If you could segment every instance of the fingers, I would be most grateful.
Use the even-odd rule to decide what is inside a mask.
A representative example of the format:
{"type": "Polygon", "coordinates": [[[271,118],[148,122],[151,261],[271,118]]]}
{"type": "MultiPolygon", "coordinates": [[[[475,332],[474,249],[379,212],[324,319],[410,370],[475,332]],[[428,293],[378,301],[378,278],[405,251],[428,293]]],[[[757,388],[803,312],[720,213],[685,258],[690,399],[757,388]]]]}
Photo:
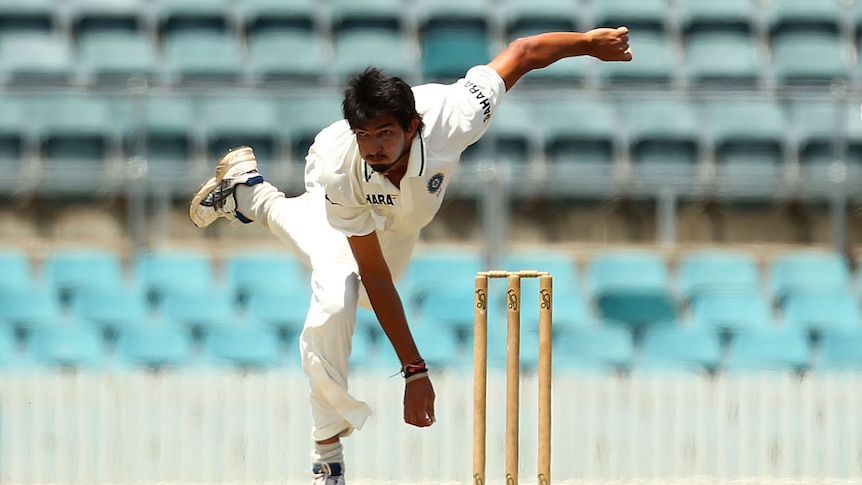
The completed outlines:
{"type": "Polygon", "coordinates": [[[621,33],[624,34],[628,34],[629,30],[628,27],[624,26],[621,26],[616,29],[616,30],[621,33]]]}

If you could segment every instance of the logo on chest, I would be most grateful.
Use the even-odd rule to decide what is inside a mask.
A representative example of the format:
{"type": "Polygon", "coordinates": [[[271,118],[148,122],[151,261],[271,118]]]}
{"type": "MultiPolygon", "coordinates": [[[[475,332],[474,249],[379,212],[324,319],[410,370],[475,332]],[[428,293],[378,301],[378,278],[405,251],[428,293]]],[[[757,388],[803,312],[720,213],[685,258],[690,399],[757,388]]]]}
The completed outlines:
{"type": "Polygon", "coordinates": [[[397,195],[389,194],[366,194],[366,204],[371,205],[379,205],[394,206],[397,195]]]}
{"type": "Polygon", "coordinates": [[[427,183],[427,189],[430,194],[435,194],[439,192],[442,186],[444,178],[443,174],[438,172],[429,179],[427,183]]]}

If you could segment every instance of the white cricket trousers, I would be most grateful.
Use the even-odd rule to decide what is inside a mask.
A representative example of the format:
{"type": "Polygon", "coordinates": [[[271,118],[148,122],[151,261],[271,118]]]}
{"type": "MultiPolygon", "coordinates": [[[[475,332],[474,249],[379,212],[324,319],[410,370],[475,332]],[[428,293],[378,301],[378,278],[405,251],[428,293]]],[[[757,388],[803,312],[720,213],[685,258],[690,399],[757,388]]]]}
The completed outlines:
{"type": "MultiPolygon", "coordinates": [[[[311,269],[312,296],[299,344],[303,369],[309,378],[312,416],[313,421],[312,438],[318,442],[337,435],[346,436],[356,429],[360,430],[372,411],[366,403],[355,398],[348,392],[348,362],[356,319],[356,309],[360,298],[363,306],[368,307],[367,298],[359,280],[358,269],[346,236],[329,225],[325,211],[325,200],[322,190],[313,190],[296,197],[287,197],[267,181],[250,187],[238,185],[236,191],[237,210],[248,218],[265,225],[294,251],[297,257],[311,269]]],[[[402,273],[419,236],[399,236],[386,233],[384,252],[394,279],[402,273]]],[[[397,371],[398,362],[392,362],[397,371]]]]}

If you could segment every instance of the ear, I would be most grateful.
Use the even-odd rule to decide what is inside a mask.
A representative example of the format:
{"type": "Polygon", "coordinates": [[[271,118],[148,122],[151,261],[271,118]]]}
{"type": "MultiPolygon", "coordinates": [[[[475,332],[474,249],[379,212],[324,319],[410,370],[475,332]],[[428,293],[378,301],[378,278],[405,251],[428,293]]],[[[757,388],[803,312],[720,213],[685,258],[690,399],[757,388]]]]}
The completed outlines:
{"type": "Polygon", "coordinates": [[[418,130],[420,124],[420,120],[416,118],[415,118],[411,120],[409,125],[407,134],[409,138],[413,138],[416,134],[418,130]]]}

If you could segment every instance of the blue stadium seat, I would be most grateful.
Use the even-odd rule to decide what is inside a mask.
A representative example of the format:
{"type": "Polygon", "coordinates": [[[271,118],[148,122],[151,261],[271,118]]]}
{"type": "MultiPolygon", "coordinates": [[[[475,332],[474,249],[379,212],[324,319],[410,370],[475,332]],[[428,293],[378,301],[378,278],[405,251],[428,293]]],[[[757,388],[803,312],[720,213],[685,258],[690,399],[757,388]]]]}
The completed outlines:
{"type": "Polygon", "coordinates": [[[41,85],[50,86],[63,86],[68,85],[72,82],[74,69],[73,61],[74,57],[71,44],[68,38],[59,34],[49,33],[22,32],[5,34],[0,37],[0,82],[25,86],[41,85]]]}
{"type": "Polygon", "coordinates": [[[87,322],[91,322],[109,335],[115,336],[118,332],[127,327],[135,324],[147,317],[150,311],[146,293],[140,287],[126,284],[117,286],[84,288],[75,293],[71,301],[71,312],[73,316],[87,322]]]}
{"type": "Polygon", "coordinates": [[[14,334],[10,328],[0,326],[0,369],[21,366],[24,362],[23,357],[18,347],[18,344],[14,334]]]}
{"type": "Polygon", "coordinates": [[[205,97],[199,98],[198,125],[202,132],[207,149],[208,159],[216,160],[232,148],[245,145],[253,147],[257,161],[262,167],[271,166],[283,157],[283,144],[286,138],[286,134],[280,120],[280,114],[276,105],[261,95],[234,95],[227,97],[223,96],[205,97]]]}
{"type": "Polygon", "coordinates": [[[249,38],[257,36],[267,32],[277,32],[300,31],[314,35],[317,28],[322,26],[319,11],[320,4],[315,0],[292,0],[288,2],[281,0],[245,0],[239,4],[239,15],[243,30],[249,38]]]}
{"type": "Polygon", "coordinates": [[[576,2],[549,0],[505,0],[499,4],[501,9],[504,35],[508,42],[520,37],[525,37],[545,32],[562,31],[575,31],[579,29],[582,14],[576,2]]]}
{"type": "Polygon", "coordinates": [[[240,317],[234,301],[228,292],[221,289],[212,289],[198,290],[185,289],[166,292],[157,307],[158,314],[166,319],[188,328],[194,337],[202,337],[215,329],[236,324],[240,317]]]}
{"type": "Polygon", "coordinates": [[[817,372],[849,372],[858,373],[862,368],[862,334],[862,330],[858,328],[852,330],[848,329],[824,335],[819,343],[819,351],[814,368],[817,372]]]}
{"type": "Polygon", "coordinates": [[[612,2],[592,2],[592,26],[614,28],[620,26],[627,26],[633,32],[663,33],[666,29],[666,22],[668,6],[666,0],[619,0],[612,2]]]}
{"type": "MultiPolygon", "coordinates": [[[[684,76],[688,83],[695,86],[724,88],[745,87],[755,89],[761,81],[766,62],[763,58],[758,40],[752,34],[739,34],[723,32],[692,33],[684,42],[684,76]]],[[[714,5],[710,2],[691,2],[706,5],[714,5]]]]}
{"type": "Polygon", "coordinates": [[[837,34],[841,31],[842,19],[844,15],[842,2],[838,0],[821,0],[817,1],[805,0],[783,0],[767,2],[764,19],[769,36],[773,38],[786,35],[794,35],[798,33],[826,33],[837,34]]]}
{"type": "Polygon", "coordinates": [[[57,250],[48,255],[43,264],[43,282],[58,291],[61,299],[68,301],[73,295],[82,290],[90,288],[114,288],[123,285],[125,281],[122,264],[119,254],[108,250],[95,250],[80,249],[76,250],[57,250]]]}
{"type": "Polygon", "coordinates": [[[402,296],[405,305],[420,303],[432,292],[442,291],[452,293],[464,293],[472,296],[476,274],[484,269],[482,258],[478,253],[471,251],[440,249],[417,252],[408,264],[400,281],[403,289],[402,296]]]}
{"type": "Polygon", "coordinates": [[[56,177],[66,180],[71,178],[90,181],[102,171],[102,166],[114,152],[112,133],[113,122],[110,99],[106,97],[74,94],[51,95],[40,96],[33,114],[33,121],[41,148],[42,157],[54,163],[50,166],[62,171],[56,173],[56,177]],[[77,173],[65,167],[71,167],[72,162],[83,169],[89,169],[89,173],[77,173]]]}
{"type": "Polygon", "coordinates": [[[622,250],[604,252],[593,255],[588,262],[587,274],[590,285],[589,289],[603,319],[622,322],[637,326],[658,323],[675,319],[676,313],[674,296],[671,289],[667,265],[662,255],[647,251],[629,251],[622,250]]]}
{"type": "Polygon", "coordinates": [[[105,349],[101,334],[95,329],[81,323],[69,322],[37,329],[28,339],[27,344],[29,356],[35,364],[54,367],[83,369],[99,367],[107,362],[105,349]]]}
{"type": "Polygon", "coordinates": [[[34,329],[55,325],[61,318],[61,308],[59,300],[50,287],[33,283],[25,287],[5,288],[0,289],[0,321],[5,321],[11,324],[19,331],[28,332],[34,329]]]}
{"type": "Polygon", "coordinates": [[[622,103],[621,107],[624,114],[626,134],[632,160],[639,177],[676,183],[686,187],[692,184],[697,173],[698,162],[702,157],[702,117],[698,106],[693,102],[684,99],[674,100],[635,100],[622,103]]]}
{"type": "Polygon", "coordinates": [[[153,320],[145,320],[136,325],[125,328],[120,334],[117,344],[117,356],[121,364],[150,369],[160,369],[185,366],[191,364],[193,360],[193,345],[191,339],[183,329],[171,323],[153,320]]]}
{"type": "Polygon", "coordinates": [[[725,0],[721,2],[704,2],[697,0],[682,0],[678,4],[678,20],[681,30],[687,41],[689,36],[697,34],[740,34],[751,35],[757,31],[759,19],[757,3],[750,0],[725,0]]]}
{"type": "Polygon", "coordinates": [[[245,58],[241,52],[239,43],[234,36],[216,32],[189,30],[174,33],[164,39],[163,51],[167,82],[177,84],[204,84],[208,83],[237,84],[243,82],[246,71],[245,58]]]}
{"type": "Polygon", "coordinates": [[[249,294],[246,303],[246,311],[249,321],[270,326],[276,329],[285,340],[290,339],[299,334],[304,324],[309,306],[311,292],[310,287],[305,292],[278,291],[257,291],[249,294]]]}
{"type": "Polygon", "coordinates": [[[165,184],[176,184],[183,181],[190,169],[189,162],[197,156],[197,123],[196,108],[191,98],[183,95],[170,95],[161,94],[133,98],[117,104],[118,117],[117,122],[125,153],[146,159],[153,167],[147,175],[154,183],[165,184]]]}
{"type": "Polygon", "coordinates": [[[653,372],[709,372],[714,371],[721,365],[722,353],[720,338],[716,333],[701,327],[683,327],[676,325],[647,329],[640,345],[640,351],[634,365],[635,370],[653,372]]]}
{"type": "MultiPolygon", "coordinates": [[[[236,294],[240,302],[245,302],[252,295],[258,292],[279,294],[288,293],[298,293],[304,298],[310,295],[310,274],[303,264],[290,253],[282,251],[255,251],[253,252],[235,252],[226,256],[224,263],[224,274],[225,282],[232,293],[236,294]]],[[[305,299],[304,304],[308,305],[305,299]]]]}
{"type": "Polygon", "coordinates": [[[825,87],[840,81],[846,82],[850,80],[850,49],[843,37],[837,34],[823,33],[809,33],[805,34],[783,35],[773,40],[772,51],[772,62],[777,82],[781,85],[816,85],[825,87]]]}
{"type": "Polygon", "coordinates": [[[54,0],[32,0],[24,2],[16,0],[2,0],[0,4],[0,33],[16,33],[20,32],[31,33],[49,33],[58,28],[60,24],[57,5],[54,0]]]}
{"type": "Polygon", "coordinates": [[[351,353],[349,357],[349,364],[351,368],[370,369],[381,367],[389,367],[397,370],[399,362],[391,345],[387,340],[375,342],[367,332],[355,332],[351,342],[352,344],[351,353]],[[378,351],[378,344],[381,349],[389,349],[387,350],[378,351]]]}
{"type": "Polygon", "coordinates": [[[630,44],[636,48],[637,52],[630,63],[599,63],[598,68],[598,75],[603,83],[613,84],[632,87],[651,86],[664,86],[672,83],[676,75],[677,62],[671,38],[664,34],[656,32],[633,30],[630,34],[630,44]]]}
{"type": "Polygon", "coordinates": [[[630,369],[633,363],[635,349],[631,334],[624,328],[609,323],[577,329],[570,329],[556,337],[553,342],[553,363],[555,372],[584,371],[606,373],[630,369]]]}
{"type": "Polygon", "coordinates": [[[757,291],[748,293],[709,293],[701,295],[693,301],[690,308],[692,325],[699,326],[721,332],[735,333],[747,329],[768,328],[773,326],[774,319],[766,298],[762,297],[757,291]]]}
{"type": "Polygon", "coordinates": [[[30,116],[29,103],[25,97],[14,95],[5,95],[0,98],[0,166],[4,167],[10,174],[16,174],[20,168],[20,161],[27,155],[31,145],[30,140],[31,136],[27,120],[30,116]]]}
{"type": "Polygon", "coordinates": [[[0,250],[0,274],[4,275],[0,280],[0,292],[7,289],[28,288],[33,282],[34,278],[31,269],[29,255],[24,251],[10,248],[0,250]]]}
{"type": "Polygon", "coordinates": [[[775,256],[771,262],[771,280],[774,297],[780,302],[791,295],[807,293],[844,293],[850,289],[850,277],[849,270],[841,255],[833,252],[813,250],[806,251],[791,251],[775,256]]]}
{"type": "MultiPolygon", "coordinates": [[[[474,325],[474,307],[475,303],[473,289],[456,291],[452,290],[438,289],[424,293],[420,303],[411,305],[407,301],[403,304],[409,308],[416,305],[416,311],[426,326],[447,328],[464,333],[471,333],[474,325]]],[[[499,301],[499,307],[503,308],[503,302],[499,301]]]]}
{"type": "Polygon", "coordinates": [[[809,343],[803,332],[785,328],[763,328],[756,330],[750,330],[738,333],[730,343],[724,364],[724,370],[734,373],[756,372],[760,371],[801,372],[808,370],[811,363],[809,343]]]}
{"type": "MultiPolygon", "coordinates": [[[[793,100],[790,104],[790,109],[793,131],[792,138],[796,146],[801,167],[803,182],[807,186],[828,192],[834,186],[832,165],[838,160],[839,156],[835,142],[836,133],[846,133],[845,137],[850,137],[854,130],[858,130],[859,106],[854,102],[851,110],[843,111],[847,108],[844,103],[828,101],[793,100]]],[[[862,178],[862,169],[858,160],[852,153],[848,153],[844,162],[849,185],[862,178]]],[[[846,138],[841,143],[846,143],[846,138]]]]}
{"type": "Polygon", "coordinates": [[[351,0],[331,0],[329,7],[329,21],[332,32],[338,37],[347,32],[355,30],[364,31],[370,30],[387,32],[393,34],[402,34],[407,28],[404,14],[409,11],[401,0],[370,0],[359,3],[351,0]]]}
{"type": "Polygon", "coordinates": [[[786,325],[809,332],[820,335],[842,331],[862,330],[862,310],[857,299],[849,293],[820,294],[814,293],[790,294],[784,301],[782,308],[786,325]]]}
{"type": "Polygon", "coordinates": [[[418,79],[415,57],[408,48],[409,43],[403,34],[387,30],[373,29],[362,30],[353,28],[347,31],[338,33],[334,38],[334,55],[332,67],[337,83],[341,85],[351,76],[364,71],[367,67],[372,66],[379,68],[390,75],[398,76],[409,83],[418,79]]]}
{"type": "Polygon", "coordinates": [[[312,31],[300,30],[263,30],[248,37],[248,71],[255,82],[263,84],[296,83],[318,84],[325,82],[331,62],[329,50],[325,48],[323,36],[312,31]],[[290,52],[291,56],[285,56],[284,52],[290,52]]]}
{"type": "Polygon", "coordinates": [[[619,130],[617,116],[612,104],[602,99],[567,97],[563,99],[537,103],[538,123],[544,152],[551,162],[559,164],[575,164],[580,172],[610,178],[613,162],[619,154],[619,130]]]}
{"type": "Polygon", "coordinates": [[[180,33],[197,32],[224,33],[232,28],[231,3],[227,0],[156,0],[150,4],[159,34],[163,36],[170,36],[180,33]]]}
{"type": "MultiPolygon", "coordinates": [[[[423,358],[430,367],[452,369],[469,367],[472,362],[472,352],[463,352],[458,335],[454,332],[422,323],[417,325],[411,322],[411,332],[423,358]]],[[[377,341],[378,345],[391,347],[390,341],[385,337],[377,341]]]]}
{"type": "Polygon", "coordinates": [[[157,250],[137,253],[134,262],[134,276],[136,280],[148,293],[154,301],[158,301],[165,294],[177,291],[206,291],[217,287],[214,271],[209,256],[201,252],[177,250],[157,250]]]}
{"type": "Polygon", "coordinates": [[[497,108],[487,132],[482,138],[479,143],[485,142],[491,156],[499,163],[507,162],[512,163],[527,163],[539,157],[541,152],[541,143],[535,118],[536,113],[530,100],[507,95],[507,100],[497,108]]]}
{"type": "Polygon", "coordinates": [[[470,67],[490,61],[490,20],[487,13],[491,7],[487,0],[425,0],[416,4],[412,13],[415,17],[418,28],[421,53],[421,70],[423,78],[427,81],[441,81],[457,79],[463,76],[470,67]]]}
{"type": "Polygon", "coordinates": [[[334,93],[322,94],[312,94],[307,93],[300,95],[292,95],[283,99],[282,112],[284,122],[288,125],[291,147],[291,153],[294,160],[303,164],[306,156],[315,136],[324,128],[335,122],[343,119],[341,108],[342,97],[334,93]]]}
{"type": "Polygon", "coordinates": [[[678,268],[677,278],[679,292],[685,300],[691,302],[706,294],[724,293],[747,294],[761,292],[760,276],[757,262],[752,254],[740,251],[720,250],[705,250],[686,254],[681,257],[678,268]]]}
{"type": "Polygon", "coordinates": [[[146,14],[147,10],[142,0],[72,0],[69,5],[68,15],[72,33],[79,39],[83,39],[95,34],[100,35],[106,33],[125,33],[142,32],[146,27],[147,19],[146,14]]]}
{"type": "Polygon", "coordinates": [[[106,31],[87,34],[79,40],[78,49],[82,79],[89,83],[102,85],[109,84],[128,84],[134,81],[145,82],[156,82],[160,71],[159,64],[160,60],[156,44],[147,34],[133,31],[106,31]]]}
{"type": "MultiPolygon", "coordinates": [[[[506,369],[507,363],[507,327],[505,317],[497,321],[489,321],[488,332],[488,369],[506,369]]],[[[537,332],[529,331],[521,326],[520,339],[519,361],[521,370],[534,370],[538,366],[539,354],[539,341],[537,332]]],[[[467,340],[469,344],[468,348],[472,351],[474,342],[471,336],[467,340]]]]}
{"type": "Polygon", "coordinates": [[[264,369],[284,365],[280,353],[280,346],[279,339],[273,329],[258,325],[230,325],[232,326],[215,329],[205,338],[205,351],[212,364],[221,365],[227,365],[244,369],[264,369]]]}

